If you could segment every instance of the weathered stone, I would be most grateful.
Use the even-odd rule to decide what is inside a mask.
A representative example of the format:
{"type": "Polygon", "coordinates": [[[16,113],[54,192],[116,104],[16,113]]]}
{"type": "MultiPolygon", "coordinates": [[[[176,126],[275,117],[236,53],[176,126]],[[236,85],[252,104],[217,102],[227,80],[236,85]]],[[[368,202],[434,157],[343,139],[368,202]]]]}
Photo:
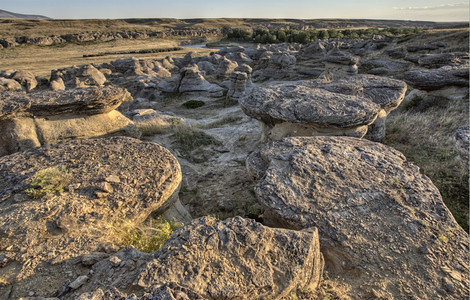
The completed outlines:
{"type": "Polygon", "coordinates": [[[228,91],[227,96],[233,99],[238,99],[242,97],[245,94],[246,86],[247,88],[248,74],[236,71],[231,74],[230,79],[230,88],[228,91]]]}
{"type": "MultiPolygon", "coordinates": [[[[153,59],[149,59],[137,58],[134,57],[130,58],[125,58],[116,60],[111,62],[111,65],[114,67],[115,71],[123,74],[129,76],[157,76],[162,78],[171,77],[171,72],[164,67],[158,60],[153,59]]],[[[173,67],[169,66],[171,69],[175,69],[173,67]]]]}
{"type": "Polygon", "coordinates": [[[189,226],[176,232],[163,248],[155,253],[155,259],[147,264],[138,277],[137,284],[145,288],[150,288],[158,283],[168,283],[175,282],[196,292],[210,299],[224,299],[245,298],[248,294],[251,299],[279,299],[297,291],[315,291],[321,277],[323,262],[319,250],[316,230],[298,232],[280,229],[274,229],[266,227],[254,221],[238,217],[224,221],[219,221],[207,217],[193,221],[189,226]]]}
{"type": "Polygon", "coordinates": [[[262,140],[275,140],[286,136],[309,135],[341,135],[346,134],[361,137],[366,133],[368,125],[374,122],[380,110],[380,106],[374,103],[370,99],[353,95],[330,92],[324,89],[311,87],[307,84],[297,83],[276,84],[265,88],[261,87],[254,87],[249,94],[240,99],[239,103],[243,111],[249,116],[261,121],[264,134],[262,140]]]}
{"type": "Polygon", "coordinates": [[[238,63],[234,62],[233,62],[225,57],[223,57],[220,61],[216,71],[217,76],[219,79],[228,78],[228,77],[235,69],[238,65],[238,63]]]}
{"type": "MultiPolygon", "coordinates": [[[[0,158],[0,251],[13,254],[12,257],[20,267],[14,270],[15,279],[9,282],[10,285],[40,284],[46,281],[51,283],[64,282],[63,274],[59,272],[40,273],[43,277],[34,274],[37,266],[51,259],[50,251],[56,251],[53,260],[56,264],[66,263],[73,257],[95,252],[100,245],[115,241],[118,230],[127,224],[140,224],[152,213],[164,207],[171,207],[178,199],[177,194],[181,179],[181,171],[177,160],[168,150],[154,143],[144,142],[132,138],[116,137],[103,139],[83,140],[70,140],[46,147],[41,147],[0,158]],[[62,192],[46,194],[38,199],[33,199],[28,196],[27,190],[33,188],[31,184],[36,172],[56,167],[64,178],[62,192]],[[100,182],[112,175],[117,174],[125,178],[124,183],[108,183],[113,187],[113,192],[97,200],[94,195],[100,182]],[[64,231],[56,227],[71,223],[75,223],[64,231]],[[60,219],[66,215],[67,221],[60,219]],[[11,245],[12,249],[6,250],[11,245]]],[[[43,295],[52,295],[61,286],[47,285],[41,288],[43,295]]],[[[11,297],[15,298],[24,297],[28,290],[17,288],[11,297]]],[[[0,267],[0,276],[5,275],[8,270],[0,267]]]]}
{"type": "Polygon", "coordinates": [[[50,83],[50,87],[53,91],[64,90],[65,90],[65,85],[63,79],[59,77],[59,78],[56,79],[51,81],[50,83]]]}
{"type": "Polygon", "coordinates": [[[468,64],[469,54],[468,52],[454,52],[450,53],[427,54],[420,56],[418,60],[418,64],[423,67],[428,68],[438,68],[446,66],[457,66],[463,64],[468,64]]]}
{"type": "Polygon", "coordinates": [[[15,80],[2,77],[0,77],[0,91],[21,91],[23,88],[20,83],[15,80]]]}
{"type": "Polygon", "coordinates": [[[209,83],[201,74],[196,64],[192,66],[181,69],[180,76],[181,79],[179,83],[178,91],[181,93],[189,93],[193,95],[198,95],[202,94],[211,97],[222,97],[224,89],[217,85],[209,83]]]}
{"type": "Polygon", "coordinates": [[[15,72],[12,78],[22,85],[25,89],[29,92],[33,89],[38,85],[38,83],[34,74],[28,71],[20,70],[15,72]]]}
{"type": "Polygon", "coordinates": [[[469,69],[468,65],[462,65],[460,66],[456,66],[454,67],[448,66],[436,69],[417,69],[409,71],[404,74],[404,80],[411,85],[417,88],[425,90],[437,90],[449,86],[459,86],[468,87],[469,83],[469,69]]]}
{"type": "MultiPolygon", "coordinates": [[[[254,189],[264,210],[263,214],[265,223],[272,226],[298,229],[314,227],[318,228],[322,250],[330,275],[338,276],[351,286],[352,295],[359,299],[380,297],[389,299],[408,298],[431,299],[438,297],[457,299],[468,297],[469,290],[468,273],[468,234],[460,227],[444,204],[438,190],[426,176],[422,175],[417,167],[408,162],[402,154],[395,150],[379,143],[347,137],[298,137],[288,138],[268,144],[260,151],[266,170],[254,189]],[[456,288],[452,291],[444,291],[443,277],[456,288]],[[440,270],[443,266],[456,276],[450,276],[440,270]],[[420,251],[424,246],[428,251],[420,251]]],[[[263,166],[257,165],[250,174],[259,174],[263,166]]],[[[247,161],[249,169],[256,160],[247,161]]]]}
{"type": "Polygon", "coordinates": [[[326,54],[324,59],[325,65],[325,71],[323,72],[323,76],[334,79],[339,78],[350,76],[358,73],[358,69],[357,65],[360,59],[360,57],[352,55],[348,52],[339,50],[338,48],[334,48],[326,54]]]}
{"type": "Polygon", "coordinates": [[[95,88],[60,91],[45,91],[29,94],[14,92],[5,92],[0,97],[1,106],[0,125],[0,132],[5,133],[0,136],[0,155],[5,155],[39,146],[59,142],[57,141],[73,138],[87,139],[85,138],[121,135],[139,137],[140,133],[136,128],[133,122],[114,109],[124,101],[130,99],[128,92],[124,89],[108,87],[99,89],[95,88]]]}

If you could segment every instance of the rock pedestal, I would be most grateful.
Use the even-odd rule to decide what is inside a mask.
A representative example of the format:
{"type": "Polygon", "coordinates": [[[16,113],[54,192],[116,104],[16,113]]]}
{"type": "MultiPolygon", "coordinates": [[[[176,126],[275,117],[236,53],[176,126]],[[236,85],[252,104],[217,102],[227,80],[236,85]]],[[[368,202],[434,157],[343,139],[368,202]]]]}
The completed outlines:
{"type": "Polygon", "coordinates": [[[110,87],[103,88],[85,88],[71,89],[64,91],[45,91],[29,94],[14,92],[5,92],[0,97],[1,108],[0,117],[0,155],[5,155],[46,144],[52,144],[62,140],[77,138],[82,139],[114,135],[125,135],[139,138],[140,133],[131,121],[115,110],[123,102],[132,99],[130,95],[125,89],[110,87]]]}

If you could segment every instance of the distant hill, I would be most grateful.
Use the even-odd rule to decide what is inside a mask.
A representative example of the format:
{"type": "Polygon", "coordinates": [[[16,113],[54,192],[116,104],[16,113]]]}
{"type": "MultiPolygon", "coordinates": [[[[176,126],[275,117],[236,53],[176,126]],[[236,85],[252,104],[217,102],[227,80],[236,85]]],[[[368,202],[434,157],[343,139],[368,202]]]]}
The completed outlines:
{"type": "Polygon", "coordinates": [[[7,11],[3,10],[0,9],[0,18],[7,18],[12,19],[10,18],[21,19],[52,19],[50,18],[45,16],[39,15],[32,15],[20,14],[7,11]]]}

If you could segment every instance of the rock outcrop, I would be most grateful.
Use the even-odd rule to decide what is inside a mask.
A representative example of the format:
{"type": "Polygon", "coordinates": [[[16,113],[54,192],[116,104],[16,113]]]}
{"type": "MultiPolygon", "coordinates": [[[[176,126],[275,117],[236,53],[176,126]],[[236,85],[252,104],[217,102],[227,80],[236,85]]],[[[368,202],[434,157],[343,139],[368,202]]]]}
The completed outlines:
{"type": "Polygon", "coordinates": [[[92,65],[84,65],[79,67],[75,66],[70,68],[65,68],[51,71],[50,81],[53,82],[57,81],[62,80],[66,88],[71,88],[80,87],[97,86],[99,87],[104,85],[107,80],[104,74],[92,65]]]}
{"type": "Polygon", "coordinates": [[[47,144],[51,144],[62,140],[74,138],[87,138],[111,135],[126,135],[136,137],[140,135],[134,124],[115,109],[123,102],[132,99],[125,89],[110,87],[104,88],[87,88],[71,89],[64,91],[44,91],[35,93],[5,92],[0,95],[1,108],[0,123],[0,142],[0,156],[47,144]]]}
{"type": "Polygon", "coordinates": [[[346,51],[342,51],[337,48],[334,48],[326,54],[324,59],[325,67],[324,76],[332,79],[345,77],[357,74],[358,70],[357,64],[359,63],[360,58],[359,56],[355,56],[346,51]]]}
{"type": "Polygon", "coordinates": [[[406,84],[401,81],[369,75],[358,75],[329,82],[325,82],[321,80],[312,80],[274,84],[267,87],[254,87],[250,94],[240,99],[240,104],[243,111],[249,116],[259,120],[264,132],[263,140],[275,140],[286,136],[337,135],[346,135],[358,137],[363,137],[368,130],[368,125],[375,124],[370,127],[369,138],[379,141],[385,137],[385,119],[388,113],[399,105],[405,96],[406,84]]]}
{"type": "Polygon", "coordinates": [[[192,293],[204,299],[280,299],[296,292],[314,292],[319,283],[323,268],[323,259],[320,253],[317,230],[313,229],[306,231],[296,231],[266,227],[252,220],[237,217],[223,221],[219,221],[211,217],[204,217],[177,231],[163,247],[150,256],[128,248],[119,252],[112,258],[101,261],[93,266],[93,275],[85,286],[76,292],[92,292],[88,289],[103,288],[103,284],[111,276],[111,280],[124,292],[140,290],[139,294],[152,291],[157,287],[163,287],[170,292],[181,289],[187,294],[192,293]]]}
{"type": "Polygon", "coordinates": [[[443,202],[439,192],[429,179],[420,173],[418,168],[407,161],[401,153],[381,144],[349,137],[298,137],[288,138],[268,144],[247,161],[249,173],[256,176],[258,181],[254,189],[264,210],[264,222],[272,226],[298,229],[316,227],[319,231],[320,242],[328,271],[351,285],[351,292],[357,299],[372,298],[394,299],[407,298],[432,299],[436,298],[463,299],[469,296],[468,234],[459,226],[443,202]]]}
{"type": "MultiPolygon", "coordinates": [[[[74,270],[74,257],[92,253],[109,251],[107,243],[116,244],[120,228],[129,223],[136,224],[143,222],[151,213],[165,211],[179,202],[177,193],[182,177],[179,163],[169,151],[157,144],[124,137],[84,140],[69,140],[51,146],[41,147],[0,158],[0,253],[8,258],[6,266],[0,269],[1,278],[7,282],[0,287],[0,295],[9,286],[15,286],[10,295],[11,299],[28,296],[28,288],[22,288],[32,284],[40,289],[34,291],[36,296],[51,296],[60,289],[66,278],[62,270],[74,270]],[[36,179],[46,172],[53,175],[42,175],[39,186],[36,179]],[[45,265],[48,271],[41,270],[45,265]]],[[[104,254],[93,257],[89,256],[85,264],[89,265],[108,256],[104,254]]],[[[82,278],[81,285],[87,280],[82,278]]]]}
{"type": "Polygon", "coordinates": [[[467,63],[467,65],[453,66],[447,66],[436,69],[417,69],[409,71],[404,74],[404,80],[411,85],[417,88],[424,90],[436,90],[444,88],[450,86],[454,86],[469,87],[469,67],[467,63]]]}

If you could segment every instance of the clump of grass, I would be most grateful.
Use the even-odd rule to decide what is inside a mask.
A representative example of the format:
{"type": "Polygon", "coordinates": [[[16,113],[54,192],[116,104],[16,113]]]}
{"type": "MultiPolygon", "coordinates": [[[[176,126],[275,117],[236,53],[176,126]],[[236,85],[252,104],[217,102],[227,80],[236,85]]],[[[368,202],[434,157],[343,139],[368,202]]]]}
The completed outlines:
{"type": "Polygon", "coordinates": [[[170,129],[174,128],[183,124],[182,120],[178,118],[170,118],[164,121],[162,120],[155,120],[146,122],[142,122],[136,123],[136,126],[141,133],[142,137],[146,137],[151,136],[156,134],[160,134],[168,132],[170,129]]]}
{"type": "Polygon", "coordinates": [[[387,119],[387,131],[385,143],[403,153],[409,161],[420,167],[422,173],[428,176],[439,190],[446,205],[452,213],[454,217],[464,230],[469,231],[469,202],[468,169],[462,163],[455,149],[453,137],[457,128],[468,123],[468,105],[465,100],[457,101],[448,102],[440,106],[434,106],[424,110],[411,110],[403,112],[397,111],[392,112],[387,119]]]}
{"type": "Polygon", "coordinates": [[[154,252],[161,248],[165,243],[177,229],[181,228],[183,224],[177,222],[165,220],[162,216],[155,219],[151,219],[147,222],[139,226],[131,225],[127,225],[123,228],[123,232],[121,238],[120,243],[125,246],[130,245],[143,252],[150,253],[154,252]]]}
{"type": "Polygon", "coordinates": [[[231,123],[235,123],[243,119],[241,118],[243,117],[227,116],[219,120],[206,124],[198,125],[198,128],[205,129],[209,129],[222,127],[224,125],[231,123]]]}
{"type": "Polygon", "coordinates": [[[190,109],[195,109],[201,107],[205,105],[205,102],[200,100],[190,100],[182,104],[185,108],[190,109]]]}
{"type": "Polygon", "coordinates": [[[66,185],[70,183],[71,176],[65,166],[58,167],[52,167],[37,171],[33,178],[31,184],[31,188],[26,190],[26,194],[33,199],[37,199],[41,198],[47,194],[58,194],[62,193],[66,185]]]}
{"type": "Polygon", "coordinates": [[[182,155],[187,158],[195,160],[193,159],[197,158],[191,155],[194,150],[198,150],[205,146],[214,145],[219,147],[223,143],[216,138],[202,131],[197,130],[190,127],[182,126],[176,129],[176,133],[172,136],[174,140],[173,144],[180,150],[182,155]]]}

